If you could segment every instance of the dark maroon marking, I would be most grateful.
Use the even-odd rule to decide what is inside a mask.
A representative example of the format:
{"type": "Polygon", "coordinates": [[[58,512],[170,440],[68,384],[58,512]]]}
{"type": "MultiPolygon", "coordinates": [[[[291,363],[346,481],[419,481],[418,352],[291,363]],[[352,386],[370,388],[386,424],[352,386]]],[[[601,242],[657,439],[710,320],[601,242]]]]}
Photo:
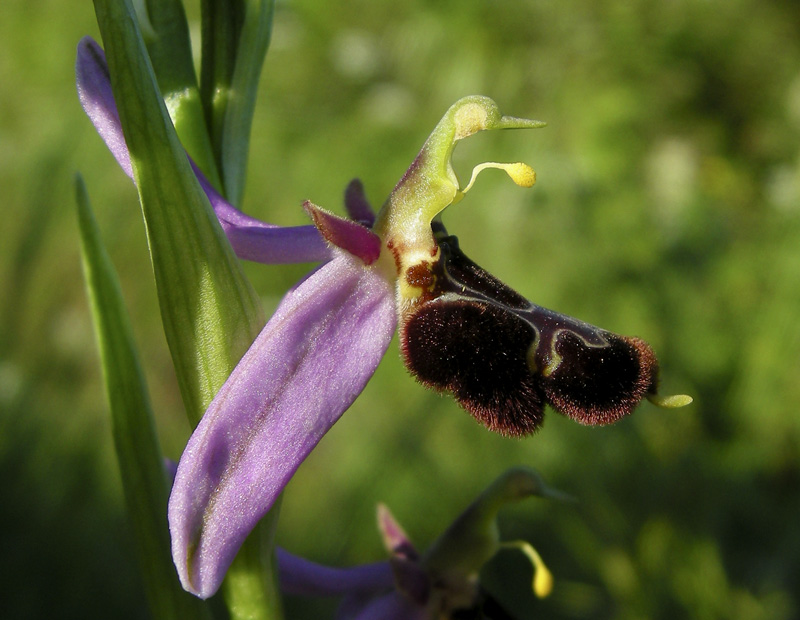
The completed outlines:
{"type": "Polygon", "coordinates": [[[506,435],[519,436],[534,432],[542,424],[544,403],[584,425],[611,423],[630,413],[647,394],[656,392],[658,362],[650,347],[642,340],[620,336],[531,303],[466,257],[460,250],[456,237],[447,236],[441,223],[435,223],[433,227],[441,252],[440,260],[430,266],[436,282],[432,294],[425,296],[401,318],[400,341],[406,365],[419,381],[430,387],[452,393],[461,406],[490,429],[506,435]],[[541,373],[559,356],[561,360],[547,377],[541,373]],[[538,334],[536,350],[528,353],[538,334]]]}
{"type": "Polygon", "coordinates": [[[434,276],[431,271],[431,262],[423,261],[407,269],[405,276],[406,281],[410,286],[420,288],[424,290],[428,289],[434,284],[435,280],[434,276]]]}

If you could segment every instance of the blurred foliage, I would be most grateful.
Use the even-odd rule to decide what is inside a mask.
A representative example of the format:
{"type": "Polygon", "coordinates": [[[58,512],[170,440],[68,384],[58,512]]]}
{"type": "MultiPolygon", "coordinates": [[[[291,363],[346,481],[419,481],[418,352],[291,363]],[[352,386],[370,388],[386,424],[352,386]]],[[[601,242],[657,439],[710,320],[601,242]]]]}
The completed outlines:
{"type": "MultiPolygon", "coordinates": [[[[548,482],[580,498],[578,507],[531,500],[500,515],[505,539],[525,538],[537,547],[556,577],[554,594],[542,602],[527,600],[525,568],[512,553],[503,553],[489,569],[531,618],[616,618],[780,619],[800,617],[800,381],[800,250],[800,5],[791,0],[642,0],[378,2],[367,0],[333,3],[298,0],[280,3],[256,112],[245,210],[280,224],[305,222],[299,203],[306,198],[336,210],[348,179],[359,175],[376,207],[389,192],[445,109],[460,96],[477,93],[492,96],[506,113],[546,120],[547,129],[475,136],[456,150],[461,175],[483,159],[524,160],[536,167],[539,183],[527,192],[488,172],[444,220],[470,256],[534,301],[613,330],[647,338],[661,358],[663,391],[692,393],[696,404],[670,413],[647,406],[613,427],[588,430],[551,413],[539,435],[519,442],[487,434],[450,400],[427,392],[407,377],[394,346],[363,395],[303,466],[285,494],[279,538],[288,549],[326,563],[349,564],[382,558],[373,506],[386,501],[420,547],[425,547],[478,492],[507,467],[523,463],[537,468],[548,482]]],[[[79,109],[73,83],[74,49],[83,34],[98,36],[90,2],[5,2],[0,31],[0,183],[8,218],[0,229],[0,541],[4,612],[10,618],[144,618],[147,612],[122,512],[120,485],[82,279],[69,178],[76,169],[84,172],[105,240],[120,273],[149,382],[165,452],[176,459],[189,433],[163,336],[136,194],[79,109]]],[[[268,311],[306,268],[245,266],[268,311]]],[[[316,617],[333,609],[335,602],[289,600],[288,617],[316,617]]]]}

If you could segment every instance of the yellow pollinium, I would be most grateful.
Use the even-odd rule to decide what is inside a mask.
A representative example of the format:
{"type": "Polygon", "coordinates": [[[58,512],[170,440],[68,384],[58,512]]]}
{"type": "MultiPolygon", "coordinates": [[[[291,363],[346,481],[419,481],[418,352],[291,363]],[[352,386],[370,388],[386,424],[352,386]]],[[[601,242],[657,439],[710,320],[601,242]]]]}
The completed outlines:
{"type": "Polygon", "coordinates": [[[515,541],[509,542],[501,543],[501,547],[515,549],[523,553],[530,562],[533,569],[532,589],[535,595],[539,598],[545,598],[552,592],[554,580],[552,574],[547,567],[539,554],[532,545],[525,541],[515,541]]]}
{"type": "Polygon", "coordinates": [[[454,202],[460,200],[470,189],[473,185],[478,175],[484,170],[491,168],[505,171],[514,183],[520,187],[529,188],[535,184],[536,180],[536,174],[532,167],[522,162],[509,163],[489,162],[485,162],[474,167],[472,173],[470,180],[464,188],[459,190],[459,194],[454,202]]]}
{"type": "Polygon", "coordinates": [[[535,184],[536,180],[536,173],[530,166],[521,162],[510,164],[505,165],[505,170],[511,179],[520,187],[529,188],[535,184]]]}

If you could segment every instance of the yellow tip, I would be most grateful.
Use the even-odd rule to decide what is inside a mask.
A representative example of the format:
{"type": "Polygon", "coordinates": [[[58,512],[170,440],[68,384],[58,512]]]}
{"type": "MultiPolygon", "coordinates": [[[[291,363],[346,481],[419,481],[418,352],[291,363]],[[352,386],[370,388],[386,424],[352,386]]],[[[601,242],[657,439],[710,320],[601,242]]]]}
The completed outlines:
{"type": "Polygon", "coordinates": [[[527,541],[501,542],[501,546],[507,548],[514,548],[520,551],[528,558],[531,563],[534,573],[533,572],[532,588],[535,594],[539,598],[545,598],[552,592],[554,580],[552,574],[547,567],[536,550],[527,541]]]}
{"type": "Polygon", "coordinates": [[[693,402],[693,397],[686,395],[671,395],[667,396],[653,395],[649,395],[647,398],[650,402],[657,406],[662,408],[671,409],[683,407],[693,402]]]}
{"type": "Polygon", "coordinates": [[[553,578],[552,574],[546,566],[542,562],[535,570],[533,582],[533,591],[538,598],[545,598],[552,592],[553,586],[553,578]]]}
{"type": "Polygon", "coordinates": [[[533,186],[536,181],[536,172],[528,165],[518,161],[517,163],[509,164],[505,169],[509,176],[518,186],[528,188],[533,186]]]}

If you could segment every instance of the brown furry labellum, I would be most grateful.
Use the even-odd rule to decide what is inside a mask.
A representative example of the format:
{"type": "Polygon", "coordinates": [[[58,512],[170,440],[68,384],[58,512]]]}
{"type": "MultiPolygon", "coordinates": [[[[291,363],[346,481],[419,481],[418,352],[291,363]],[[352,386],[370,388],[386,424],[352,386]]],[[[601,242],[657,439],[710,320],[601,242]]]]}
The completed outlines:
{"type": "Polygon", "coordinates": [[[440,224],[435,234],[441,251],[439,260],[429,265],[435,287],[403,314],[400,332],[402,354],[411,373],[426,386],[452,393],[461,406],[491,430],[510,436],[522,436],[536,431],[542,423],[545,404],[582,424],[595,425],[612,423],[629,414],[643,398],[656,392],[658,362],[650,347],[643,340],[618,335],[533,304],[474,263],[461,252],[456,236],[448,236],[440,224]]]}

